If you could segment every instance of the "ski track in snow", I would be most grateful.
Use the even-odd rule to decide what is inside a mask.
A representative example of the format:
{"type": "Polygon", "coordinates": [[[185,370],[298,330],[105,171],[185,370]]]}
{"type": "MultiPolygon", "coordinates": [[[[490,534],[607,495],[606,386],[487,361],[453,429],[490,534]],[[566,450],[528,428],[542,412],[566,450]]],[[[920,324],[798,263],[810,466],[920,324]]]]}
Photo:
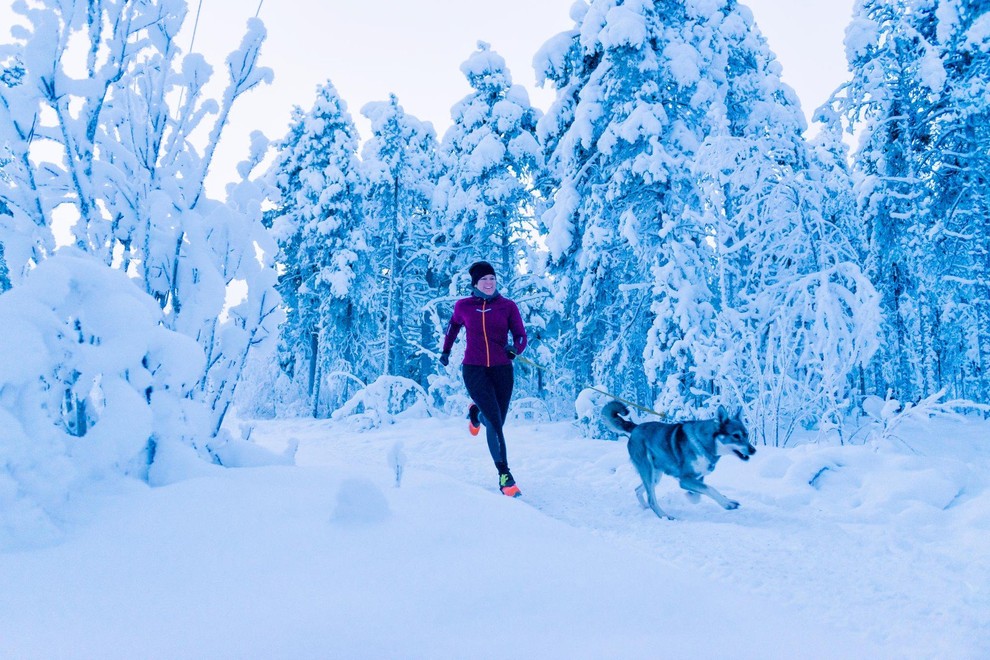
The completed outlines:
{"type": "MultiPolygon", "coordinates": [[[[672,478],[664,477],[658,487],[659,504],[678,520],[661,520],[640,506],[633,492],[639,480],[629,462],[624,441],[584,439],[570,423],[514,424],[506,427],[510,465],[523,493],[521,505],[532,506],[545,515],[671,565],[704,573],[742,592],[767,596],[795,611],[862,636],[899,657],[958,656],[960,647],[976,659],[990,650],[990,632],[973,639],[972,630],[990,630],[990,555],[987,551],[990,508],[984,486],[951,496],[946,509],[910,500],[870,506],[861,493],[872,477],[868,469],[845,470],[829,461],[844,452],[869,460],[870,450],[860,447],[761,448],[748,464],[726,456],[706,481],[742,504],[738,510],[726,512],[706,497],[696,504],[687,499],[672,478]],[[836,483],[820,491],[789,476],[801,461],[830,468],[823,475],[836,483]]],[[[381,467],[384,480],[389,478],[388,453],[401,440],[408,473],[417,470],[436,472],[497,494],[496,475],[482,434],[471,438],[462,419],[426,419],[358,433],[321,420],[256,421],[253,440],[279,452],[292,437],[300,441],[296,464],[319,466],[362,464],[381,467]]],[[[982,449],[972,470],[986,474],[988,450],[982,449]]],[[[905,468],[924,472],[925,460],[919,456],[905,468]]]]}

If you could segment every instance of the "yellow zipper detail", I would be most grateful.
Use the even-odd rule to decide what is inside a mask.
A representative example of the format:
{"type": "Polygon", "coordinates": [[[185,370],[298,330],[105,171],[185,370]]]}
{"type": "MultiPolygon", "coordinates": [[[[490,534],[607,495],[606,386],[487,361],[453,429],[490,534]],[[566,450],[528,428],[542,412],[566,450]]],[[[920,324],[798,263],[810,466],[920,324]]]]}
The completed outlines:
{"type": "Polygon", "coordinates": [[[483,301],[482,314],[483,334],[485,339],[486,353],[486,366],[490,368],[490,351],[488,339],[487,334],[486,313],[486,309],[487,301],[483,301]]]}

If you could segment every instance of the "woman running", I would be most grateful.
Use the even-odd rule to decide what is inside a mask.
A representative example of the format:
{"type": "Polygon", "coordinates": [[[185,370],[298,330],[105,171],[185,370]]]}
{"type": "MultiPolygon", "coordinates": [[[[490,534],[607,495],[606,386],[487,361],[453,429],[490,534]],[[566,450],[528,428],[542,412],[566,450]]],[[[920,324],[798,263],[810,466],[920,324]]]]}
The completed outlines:
{"type": "Polygon", "coordinates": [[[514,384],[513,359],[524,351],[527,343],[526,333],[517,305],[511,300],[498,293],[496,273],[490,263],[480,260],[469,267],[473,295],[457,301],[445,335],[440,361],[443,366],[449,365],[450,351],[462,327],[466,329],[466,346],[462,368],[464,383],[473,402],[469,409],[469,432],[477,436],[481,425],[485,426],[488,446],[499,475],[499,486],[502,493],[514,497],[521,495],[508,467],[503,429],[514,384]],[[512,345],[507,341],[511,331],[512,345]]]}

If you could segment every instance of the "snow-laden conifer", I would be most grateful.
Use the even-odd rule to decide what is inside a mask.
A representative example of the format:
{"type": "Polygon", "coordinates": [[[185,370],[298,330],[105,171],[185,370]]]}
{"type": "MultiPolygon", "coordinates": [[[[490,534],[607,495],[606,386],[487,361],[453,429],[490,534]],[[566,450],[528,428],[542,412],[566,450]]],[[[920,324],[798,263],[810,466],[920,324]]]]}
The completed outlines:
{"type": "Polygon", "coordinates": [[[870,387],[903,400],[917,400],[945,388],[955,396],[986,397],[988,296],[985,283],[987,195],[986,106],[988,8],[984,2],[959,1],[936,3],[919,0],[862,0],[857,3],[845,42],[852,78],[837,94],[837,103],[851,129],[861,136],[855,159],[859,208],[866,230],[867,248],[866,271],[879,289],[884,316],[882,349],[868,377],[870,387]]]}
{"type": "Polygon", "coordinates": [[[365,345],[373,341],[380,330],[372,309],[378,292],[362,204],[363,185],[357,156],[358,138],[351,116],[330,81],[318,87],[316,101],[307,113],[296,107],[288,134],[283,138],[270,174],[281,195],[271,221],[279,244],[280,275],[278,288],[284,301],[288,319],[281,329],[281,361],[287,374],[305,387],[312,416],[327,416],[353,393],[354,389],[376,376],[377,365],[365,345]]]}
{"type": "MultiPolygon", "coordinates": [[[[451,111],[452,125],[444,135],[440,150],[441,175],[433,201],[441,224],[437,243],[438,271],[452,285],[450,299],[468,294],[467,268],[473,261],[488,260],[497,270],[499,290],[516,301],[531,337],[529,356],[541,361],[547,354],[538,339],[543,325],[543,305],[548,296],[548,283],[542,275],[542,261],[537,251],[539,198],[536,192],[537,179],[542,176],[543,156],[535,134],[539,111],[531,106],[526,89],[514,83],[502,57],[482,41],[477,49],[460,67],[473,91],[453,106],[451,111]]],[[[452,310],[448,300],[437,309],[437,334],[441,334],[452,310]]],[[[530,380],[517,379],[517,385],[529,384],[538,391],[545,373],[529,370],[530,380]]]]}
{"type": "Polygon", "coordinates": [[[451,256],[449,266],[456,272],[463,271],[475,260],[484,259],[493,263],[502,278],[500,284],[510,286],[520,263],[531,263],[529,240],[535,234],[533,180],[539,173],[542,157],[535,135],[538,112],[531,106],[525,89],[514,84],[502,58],[485,43],[479,43],[479,48],[460,67],[474,91],[451,108],[452,124],[443,138],[440,154],[444,174],[439,181],[436,198],[451,256]]]}
{"type": "Polygon", "coordinates": [[[925,72],[937,91],[930,114],[934,139],[929,142],[927,163],[933,210],[939,220],[928,246],[935,251],[934,263],[938,269],[937,294],[939,372],[937,386],[956,396],[985,402],[990,394],[990,245],[990,71],[990,4],[975,0],[960,0],[927,7],[924,13],[933,29],[938,58],[928,55],[925,72]],[[937,87],[944,70],[945,83],[937,87]]]}
{"type": "Polygon", "coordinates": [[[365,207],[368,226],[371,233],[375,267],[381,292],[375,300],[375,311],[382,320],[384,328],[378,342],[363,349],[374,351],[379,367],[378,374],[409,378],[424,386],[435,365],[435,324],[428,311],[430,301],[435,300],[447,265],[440,266],[433,260],[437,229],[431,206],[438,168],[436,135],[432,125],[406,113],[393,94],[389,100],[366,104],[361,112],[371,121],[372,134],[362,148],[362,159],[368,187],[365,207]]]}
{"type": "Polygon", "coordinates": [[[547,227],[550,269],[558,285],[557,363],[570,378],[571,398],[583,387],[597,382],[615,393],[682,415],[699,406],[706,387],[696,382],[697,348],[712,331],[713,310],[708,280],[711,253],[701,221],[700,190],[690,166],[701,140],[706,101],[714,92],[697,49],[689,41],[691,24],[683,2],[597,2],[574,4],[575,29],[549,40],[535,60],[539,71],[557,90],[557,98],[538,126],[557,180],[552,205],[543,217],[547,227]]]}
{"type": "Polygon", "coordinates": [[[712,354],[702,361],[702,373],[713,381],[725,403],[745,403],[760,438],[775,445],[786,441],[796,423],[831,428],[839,427],[854,401],[849,397],[853,375],[866,364],[876,348],[877,318],[874,288],[857,266],[858,255],[847,232],[852,220],[852,185],[839,151],[826,133],[817,149],[804,140],[805,121],[794,92],[780,81],[780,68],[758,30],[749,11],[729,3],[721,11],[696,17],[695,40],[705,46],[713,78],[722,89],[709,112],[710,129],[693,168],[705,185],[716,260],[717,289],[719,293],[717,335],[712,354]]]}

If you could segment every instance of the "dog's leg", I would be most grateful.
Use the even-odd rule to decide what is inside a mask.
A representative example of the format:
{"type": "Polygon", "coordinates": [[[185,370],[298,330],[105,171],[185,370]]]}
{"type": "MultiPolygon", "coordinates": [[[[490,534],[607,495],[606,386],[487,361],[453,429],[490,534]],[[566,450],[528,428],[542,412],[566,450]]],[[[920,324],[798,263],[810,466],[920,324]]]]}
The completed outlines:
{"type": "Polygon", "coordinates": [[[647,487],[645,483],[636,488],[636,492],[637,496],[644,508],[649,508],[661,519],[665,518],[671,520],[675,519],[665,512],[659,505],[656,500],[655,491],[655,487],[656,483],[654,482],[651,487],[647,487]],[[646,496],[646,502],[643,497],[644,492],[646,496]]]}
{"type": "Polygon", "coordinates": [[[631,460],[641,479],[642,484],[636,487],[636,495],[642,505],[651,509],[658,517],[663,518],[674,519],[660,508],[655,498],[655,488],[661,476],[653,464],[644,444],[642,434],[635,433],[643,427],[638,427],[630,437],[628,448],[631,460]]]}
{"type": "Polygon", "coordinates": [[[667,513],[662,509],[660,507],[656,501],[654,493],[648,493],[648,498],[650,501],[650,507],[657,516],[662,519],[667,518],[665,519],[674,520],[675,518],[667,513]]]}
{"type": "Polygon", "coordinates": [[[700,495],[706,495],[714,500],[725,509],[730,510],[738,508],[740,506],[738,502],[727,498],[714,488],[706,484],[702,480],[680,479],[680,486],[690,493],[696,493],[700,495]]]}
{"type": "Polygon", "coordinates": [[[643,509],[649,508],[649,505],[646,499],[646,488],[641,484],[635,488],[636,495],[643,509]]]}

